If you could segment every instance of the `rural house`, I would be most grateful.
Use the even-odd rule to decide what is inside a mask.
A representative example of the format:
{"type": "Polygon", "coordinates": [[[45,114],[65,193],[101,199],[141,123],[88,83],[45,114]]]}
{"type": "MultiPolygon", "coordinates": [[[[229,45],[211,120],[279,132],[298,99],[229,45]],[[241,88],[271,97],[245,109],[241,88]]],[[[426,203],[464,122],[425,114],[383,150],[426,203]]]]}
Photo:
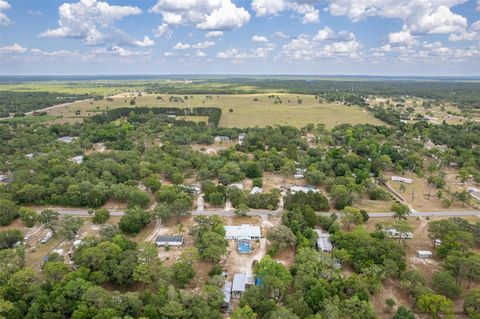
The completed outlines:
{"type": "Polygon", "coordinates": [[[392,176],[391,179],[393,181],[401,182],[403,183],[412,184],[413,180],[409,178],[406,178],[398,176],[392,176]]]}
{"type": "Polygon", "coordinates": [[[241,239],[248,238],[251,240],[258,239],[260,239],[261,235],[261,231],[260,226],[256,225],[246,224],[241,224],[243,225],[235,226],[224,226],[226,234],[225,233],[225,238],[228,240],[237,240],[241,239]]]}
{"type": "Polygon", "coordinates": [[[157,236],[155,242],[156,245],[160,247],[161,246],[180,246],[184,244],[184,240],[183,236],[157,236]]]}

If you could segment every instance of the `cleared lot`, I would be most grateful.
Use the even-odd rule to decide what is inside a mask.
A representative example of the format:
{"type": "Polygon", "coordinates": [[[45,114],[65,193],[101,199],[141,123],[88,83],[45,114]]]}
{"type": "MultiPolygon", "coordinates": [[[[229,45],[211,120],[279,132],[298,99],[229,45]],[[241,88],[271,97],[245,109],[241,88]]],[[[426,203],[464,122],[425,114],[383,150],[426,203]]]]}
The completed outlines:
{"type": "MultiPolygon", "coordinates": [[[[375,118],[362,108],[331,103],[321,103],[312,95],[304,95],[277,93],[273,99],[272,94],[261,94],[213,95],[207,99],[205,95],[188,95],[186,100],[184,95],[146,94],[135,98],[135,105],[141,106],[158,107],[164,106],[175,107],[221,107],[222,115],[220,123],[220,127],[250,127],[280,124],[301,127],[309,123],[323,123],[329,128],[342,123],[360,124],[361,123],[380,124],[384,123],[375,118]],[[183,102],[177,102],[171,101],[172,96],[182,98],[183,102]]],[[[57,123],[76,122],[87,116],[91,116],[101,111],[121,107],[132,107],[131,103],[132,97],[115,96],[112,101],[87,101],[49,110],[49,114],[64,117],[54,121],[57,123]]]]}

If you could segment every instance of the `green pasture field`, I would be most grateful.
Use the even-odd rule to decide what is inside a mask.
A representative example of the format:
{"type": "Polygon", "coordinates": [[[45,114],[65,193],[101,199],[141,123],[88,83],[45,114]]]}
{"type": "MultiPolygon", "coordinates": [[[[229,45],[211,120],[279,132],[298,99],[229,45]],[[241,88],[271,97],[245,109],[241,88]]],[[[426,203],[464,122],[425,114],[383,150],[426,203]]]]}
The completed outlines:
{"type": "Polygon", "coordinates": [[[194,95],[146,94],[135,97],[131,95],[113,97],[113,101],[104,100],[98,101],[87,101],[48,110],[48,114],[63,117],[53,122],[58,123],[81,121],[83,117],[98,114],[99,111],[122,107],[144,106],[149,107],[219,107],[223,110],[220,122],[220,127],[263,127],[269,125],[289,125],[301,127],[309,123],[324,123],[328,129],[343,123],[360,124],[364,123],[380,125],[385,123],[375,118],[363,108],[332,103],[319,102],[313,95],[308,95],[281,93],[274,94],[277,98],[272,98],[270,93],[262,93],[260,94],[235,94],[213,95],[194,95]],[[171,96],[181,97],[183,101],[178,102],[170,101],[171,96]],[[135,105],[131,105],[131,99],[135,99],[135,105]]]}

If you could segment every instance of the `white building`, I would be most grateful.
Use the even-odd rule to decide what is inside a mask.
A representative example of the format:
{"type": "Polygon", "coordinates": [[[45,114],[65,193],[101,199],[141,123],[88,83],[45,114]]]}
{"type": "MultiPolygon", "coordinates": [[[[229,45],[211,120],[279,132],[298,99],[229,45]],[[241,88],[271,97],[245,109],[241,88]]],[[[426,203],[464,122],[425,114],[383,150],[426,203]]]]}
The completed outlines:
{"type": "Polygon", "coordinates": [[[296,185],[289,188],[290,192],[293,193],[302,192],[307,193],[311,191],[316,193],[320,191],[319,190],[312,186],[307,186],[309,185],[303,186],[298,186],[296,185]]]}
{"type": "Polygon", "coordinates": [[[225,142],[230,142],[230,137],[226,136],[216,136],[215,135],[214,140],[216,143],[225,142]]]}
{"type": "Polygon", "coordinates": [[[246,135],[246,133],[240,133],[238,137],[238,144],[242,145],[243,142],[246,135]]]}
{"type": "Polygon", "coordinates": [[[77,139],[77,137],[67,136],[63,136],[65,137],[61,137],[57,139],[58,141],[66,143],[70,143],[77,139]]]}
{"type": "Polygon", "coordinates": [[[296,171],[294,175],[294,179],[303,179],[305,176],[304,175],[306,171],[306,169],[296,169],[296,171]]]}
{"type": "Polygon", "coordinates": [[[228,240],[237,240],[241,238],[260,239],[261,235],[261,230],[260,226],[256,225],[246,224],[241,224],[243,225],[231,226],[224,226],[225,232],[226,232],[225,237],[228,240]]]}
{"type": "Polygon", "coordinates": [[[388,237],[392,238],[411,239],[413,238],[413,233],[411,232],[401,232],[393,228],[389,228],[391,229],[385,229],[384,231],[388,237]]]}
{"type": "Polygon", "coordinates": [[[263,192],[262,188],[255,186],[255,188],[254,186],[250,192],[250,195],[257,194],[257,193],[261,193],[263,192]]]}
{"type": "Polygon", "coordinates": [[[155,244],[160,247],[161,246],[181,246],[184,244],[184,240],[183,236],[157,236],[155,240],[155,244]]]}
{"type": "Polygon", "coordinates": [[[417,250],[416,254],[418,258],[425,259],[432,258],[433,254],[431,251],[425,250],[417,250]]]}
{"type": "Polygon", "coordinates": [[[240,190],[244,190],[244,186],[243,183],[233,183],[228,186],[230,187],[235,187],[239,189],[240,190]]]}
{"type": "Polygon", "coordinates": [[[323,233],[319,230],[316,229],[315,231],[317,232],[318,238],[316,242],[317,248],[319,250],[326,252],[330,252],[333,250],[333,246],[330,240],[330,234],[328,233],[323,233]]]}
{"type": "Polygon", "coordinates": [[[71,161],[77,164],[81,164],[83,162],[84,158],[84,156],[82,155],[78,155],[80,156],[76,156],[69,159],[71,161]]]}
{"type": "Polygon", "coordinates": [[[401,182],[409,184],[412,184],[413,180],[411,179],[398,176],[392,176],[391,179],[393,181],[401,182]]]}

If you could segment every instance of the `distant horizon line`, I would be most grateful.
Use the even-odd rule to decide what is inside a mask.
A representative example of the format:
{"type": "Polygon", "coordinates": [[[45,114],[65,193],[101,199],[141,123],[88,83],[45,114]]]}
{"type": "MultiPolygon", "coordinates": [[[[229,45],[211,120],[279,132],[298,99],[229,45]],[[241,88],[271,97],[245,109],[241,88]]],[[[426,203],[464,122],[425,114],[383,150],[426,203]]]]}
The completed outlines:
{"type": "Polygon", "coordinates": [[[14,74],[0,75],[0,78],[7,77],[110,77],[133,76],[137,77],[141,76],[152,77],[156,76],[160,77],[191,76],[222,76],[233,77],[237,76],[246,77],[255,77],[257,76],[266,77],[270,76],[275,77],[281,76],[292,77],[391,77],[395,78],[399,77],[418,78],[480,78],[480,75],[414,75],[410,74],[402,75],[360,74],[309,74],[277,73],[266,73],[262,74],[248,73],[174,73],[160,74],[138,73],[127,73],[123,74],[14,74]]]}

